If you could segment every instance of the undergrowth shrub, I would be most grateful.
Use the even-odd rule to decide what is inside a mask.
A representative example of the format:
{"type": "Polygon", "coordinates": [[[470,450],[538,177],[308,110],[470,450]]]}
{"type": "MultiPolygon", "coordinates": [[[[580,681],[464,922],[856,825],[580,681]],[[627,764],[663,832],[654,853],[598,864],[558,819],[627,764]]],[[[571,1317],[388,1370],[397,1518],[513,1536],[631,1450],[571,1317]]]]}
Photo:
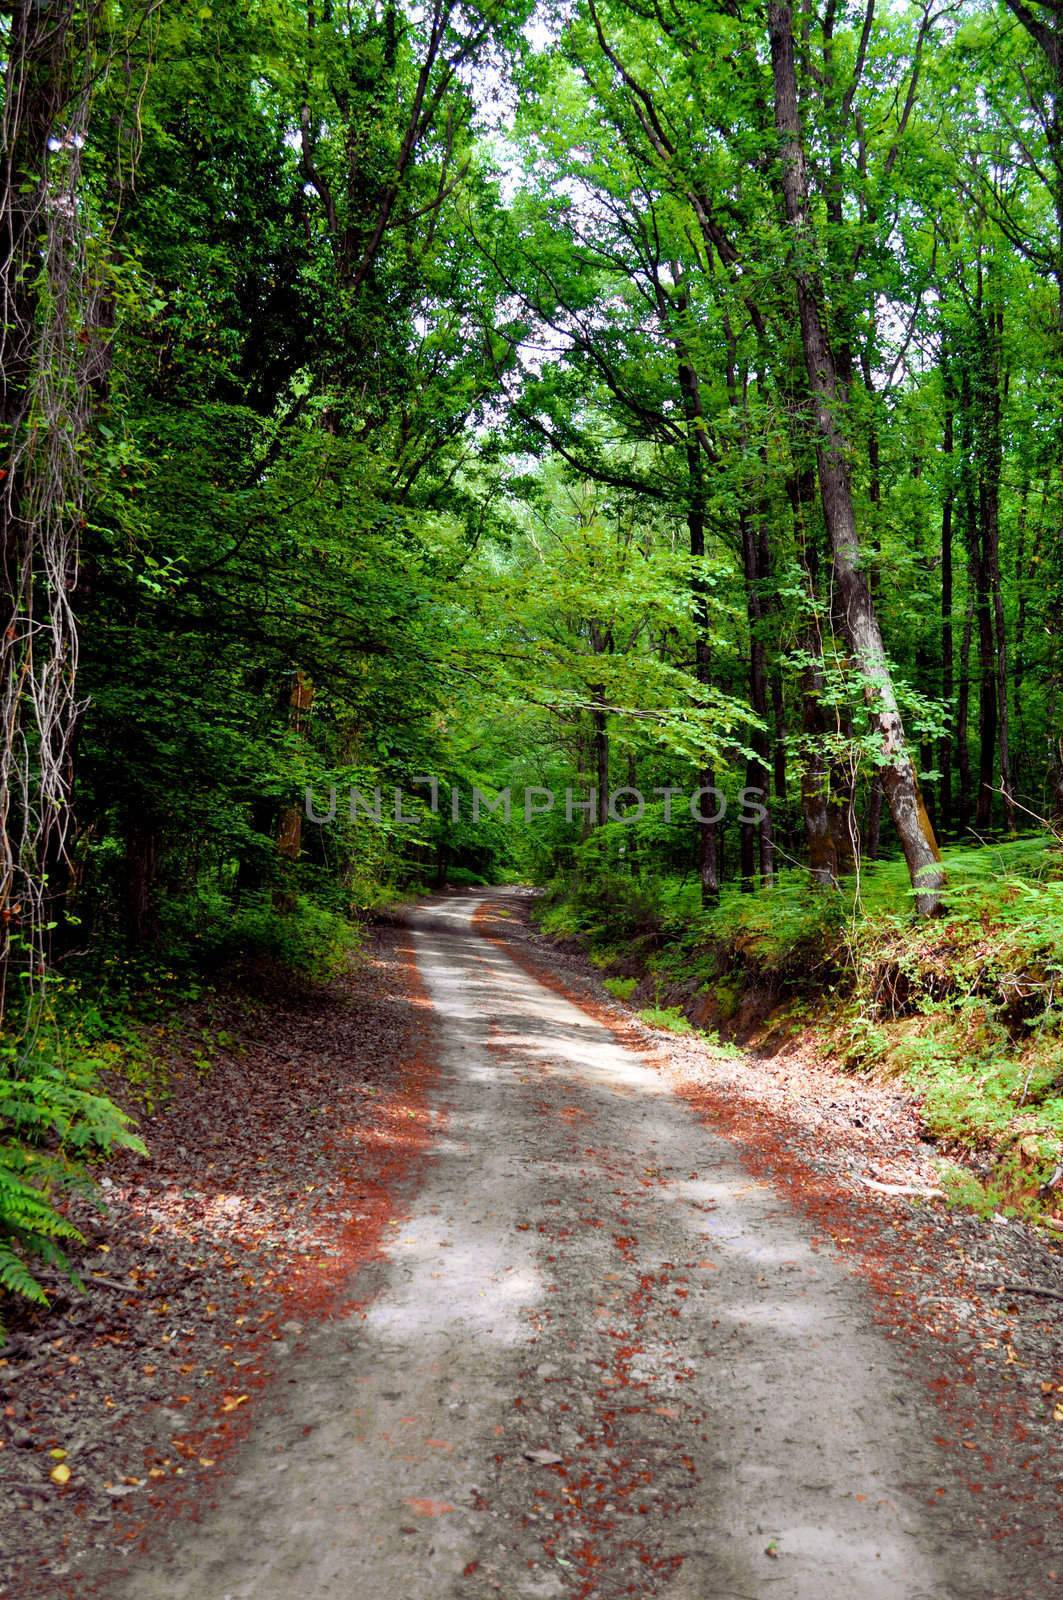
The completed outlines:
{"type": "Polygon", "coordinates": [[[638,940],[650,943],[660,937],[664,924],[659,885],[652,878],[637,879],[623,872],[606,869],[594,874],[580,874],[557,880],[547,888],[538,914],[543,931],[555,937],[580,938],[592,945],[616,946],[638,940]]]}
{"type": "Polygon", "coordinates": [[[269,894],[263,894],[232,910],[227,904],[219,911],[215,921],[205,917],[200,924],[199,959],[213,966],[243,967],[260,962],[274,962],[312,981],[326,981],[344,971],[361,942],[360,929],[346,917],[306,897],[299,897],[289,909],[278,909],[269,894]]]}

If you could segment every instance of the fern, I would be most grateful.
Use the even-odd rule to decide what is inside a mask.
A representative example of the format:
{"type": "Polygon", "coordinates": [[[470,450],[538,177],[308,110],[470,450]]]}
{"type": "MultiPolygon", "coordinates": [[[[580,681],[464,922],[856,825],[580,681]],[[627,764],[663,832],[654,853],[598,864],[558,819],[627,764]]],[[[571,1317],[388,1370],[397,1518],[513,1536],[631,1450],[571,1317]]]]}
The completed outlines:
{"type": "Polygon", "coordinates": [[[0,1287],[7,1292],[39,1304],[47,1304],[47,1297],[42,1287],[34,1277],[23,1259],[8,1245],[0,1242],[0,1287]]]}
{"type": "Polygon", "coordinates": [[[47,1293],[35,1274],[37,1263],[53,1269],[80,1288],[81,1284],[60,1243],[81,1244],[82,1234],[59,1207],[63,1197],[75,1191],[92,1191],[84,1163],[87,1155],[125,1148],[147,1153],[127,1114],[94,1087],[98,1062],[80,1053],[63,1060],[58,1033],[42,1032],[32,1061],[10,1065],[0,1080],[0,1292],[47,1306],[47,1293]]]}

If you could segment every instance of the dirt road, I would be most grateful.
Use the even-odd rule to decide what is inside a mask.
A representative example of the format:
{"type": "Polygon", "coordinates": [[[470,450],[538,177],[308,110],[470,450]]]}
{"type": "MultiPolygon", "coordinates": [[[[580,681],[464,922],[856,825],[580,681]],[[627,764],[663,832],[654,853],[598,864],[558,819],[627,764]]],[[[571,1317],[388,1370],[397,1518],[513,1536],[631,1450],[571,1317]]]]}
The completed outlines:
{"type": "Polygon", "coordinates": [[[992,1553],[926,1510],[926,1429],[860,1285],[769,1188],[752,1180],[727,1143],[708,1132],[649,1066],[599,1022],[537,981],[471,928],[478,897],[461,895],[421,913],[410,933],[431,998],[442,1069],[435,1154],[381,1263],[358,1279],[361,1309],[311,1335],[243,1449],[216,1506],[172,1532],[155,1562],[140,1563],[107,1591],[126,1600],[280,1600],[357,1595],[360,1600],[482,1600],[667,1594],[677,1600],[921,1600],[1009,1594],[993,1574],[992,1553]]]}

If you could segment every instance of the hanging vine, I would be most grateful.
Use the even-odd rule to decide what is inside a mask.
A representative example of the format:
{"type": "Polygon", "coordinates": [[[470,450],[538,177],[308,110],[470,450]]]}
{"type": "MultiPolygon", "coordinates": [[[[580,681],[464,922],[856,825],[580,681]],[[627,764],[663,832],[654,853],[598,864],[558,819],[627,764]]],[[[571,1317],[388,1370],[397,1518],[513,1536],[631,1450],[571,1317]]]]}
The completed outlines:
{"type": "Polygon", "coordinates": [[[110,310],[104,228],[82,180],[92,103],[108,63],[100,44],[102,8],[82,0],[23,0],[8,13],[2,120],[3,167],[0,178],[0,549],[3,588],[0,642],[0,1019],[25,1021],[46,977],[50,926],[71,870],[72,744],[82,707],[77,691],[78,635],[74,605],[88,482],[90,423],[105,387],[110,339],[110,310]]]}

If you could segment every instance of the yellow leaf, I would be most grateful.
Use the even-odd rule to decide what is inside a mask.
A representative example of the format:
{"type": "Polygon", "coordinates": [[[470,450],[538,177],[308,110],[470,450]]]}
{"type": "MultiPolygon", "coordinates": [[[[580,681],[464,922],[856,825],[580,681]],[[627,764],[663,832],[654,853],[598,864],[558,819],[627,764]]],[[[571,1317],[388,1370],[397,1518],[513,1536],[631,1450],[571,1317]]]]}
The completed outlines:
{"type": "Polygon", "coordinates": [[[53,1460],[60,1461],[66,1459],[67,1453],[65,1449],[57,1448],[48,1452],[53,1460]]]}
{"type": "Polygon", "coordinates": [[[71,1476],[71,1469],[64,1463],[60,1463],[51,1470],[50,1476],[53,1482],[61,1486],[66,1484],[69,1480],[71,1476]]]}
{"type": "Polygon", "coordinates": [[[223,1398],[221,1408],[223,1412],[231,1412],[248,1400],[249,1396],[245,1394],[234,1396],[230,1395],[223,1398]]]}

